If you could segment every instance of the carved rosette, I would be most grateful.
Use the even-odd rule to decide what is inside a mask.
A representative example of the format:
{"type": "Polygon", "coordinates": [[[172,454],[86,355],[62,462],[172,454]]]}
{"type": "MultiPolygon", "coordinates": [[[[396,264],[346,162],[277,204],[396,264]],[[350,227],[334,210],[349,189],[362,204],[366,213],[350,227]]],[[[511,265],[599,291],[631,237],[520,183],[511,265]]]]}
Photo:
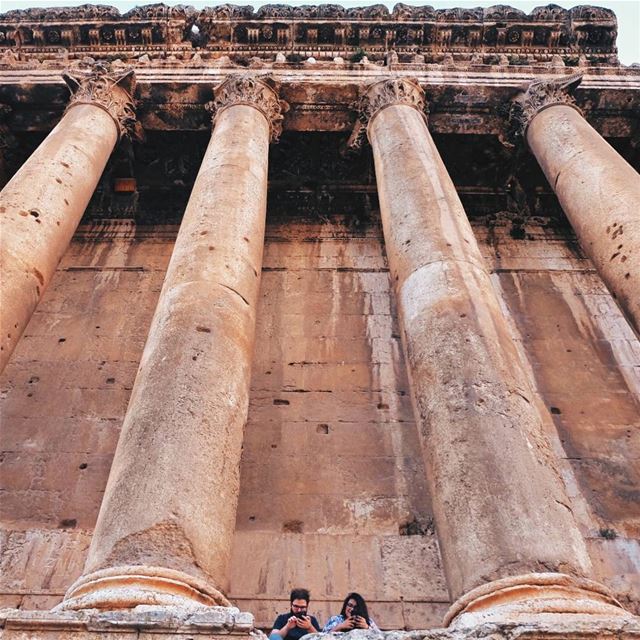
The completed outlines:
{"type": "Polygon", "coordinates": [[[106,111],[112,118],[118,130],[118,138],[132,135],[136,129],[135,105],[132,97],[136,83],[133,69],[115,70],[106,63],[95,63],[88,71],[66,72],[61,75],[72,94],[67,111],[77,105],[88,104],[96,106],[106,111]]]}
{"type": "Polygon", "coordinates": [[[574,75],[538,81],[531,83],[526,91],[513,100],[509,112],[509,120],[510,138],[516,142],[520,138],[526,140],[526,134],[529,124],[540,111],[555,105],[565,105],[570,106],[582,113],[575,103],[573,93],[582,80],[582,74],[574,74],[574,75]]]}
{"type": "Polygon", "coordinates": [[[362,146],[366,138],[368,126],[374,118],[382,109],[395,105],[404,105],[416,109],[426,121],[426,115],[427,107],[423,91],[416,80],[405,78],[392,78],[375,82],[363,89],[359,98],[350,106],[358,113],[358,119],[348,144],[351,149],[357,149],[362,146]]]}
{"type": "Polygon", "coordinates": [[[212,113],[212,125],[214,125],[216,118],[223,110],[232,106],[244,104],[258,109],[265,117],[269,124],[271,142],[278,142],[282,129],[283,114],[288,110],[289,106],[286,102],[279,99],[273,79],[268,76],[240,75],[230,77],[214,89],[214,100],[206,105],[207,110],[212,113]]]}

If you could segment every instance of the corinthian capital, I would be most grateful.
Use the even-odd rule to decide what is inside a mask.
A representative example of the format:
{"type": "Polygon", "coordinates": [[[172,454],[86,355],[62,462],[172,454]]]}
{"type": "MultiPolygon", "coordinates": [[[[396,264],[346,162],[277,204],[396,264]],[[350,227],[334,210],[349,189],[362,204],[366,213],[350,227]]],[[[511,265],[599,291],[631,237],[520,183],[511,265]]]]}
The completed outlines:
{"type": "Polygon", "coordinates": [[[426,104],[423,91],[416,80],[405,78],[392,78],[374,82],[363,89],[358,99],[350,106],[358,113],[358,120],[348,144],[352,149],[361,147],[365,140],[367,127],[376,115],[384,108],[395,105],[405,105],[415,109],[426,119],[426,104]]]}
{"type": "Polygon", "coordinates": [[[225,109],[235,105],[243,104],[251,106],[259,110],[265,117],[269,124],[271,142],[277,142],[282,132],[282,122],[284,118],[284,114],[288,109],[288,104],[279,99],[273,79],[267,76],[258,77],[253,75],[239,75],[230,77],[214,89],[214,100],[205,106],[212,114],[212,123],[215,123],[216,116],[225,109]]]}
{"type": "Polygon", "coordinates": [[[132,97],[136,83],[133,69],[115,70],[105,63],[95,63],[88,71],[66,72],[61,75],[72,94],[67,110],[79,104],[90,104],[103,109],[112,117],[118,130],[119,138],[132,133],[136,123],[134,102],[132,97]]]}
{"type": "Polygon", "coordinates": [[[581,111],[576,105],[573,93],[582,80],[582,74],[574,74],[574,75],[532,82],[525,91],[513,100],[509,112],[509,118],[512,137],[516,139],[520,137],[526,139],[526,131],[532,119],[541,111],[555,105],[567,105],[581,111]]]}

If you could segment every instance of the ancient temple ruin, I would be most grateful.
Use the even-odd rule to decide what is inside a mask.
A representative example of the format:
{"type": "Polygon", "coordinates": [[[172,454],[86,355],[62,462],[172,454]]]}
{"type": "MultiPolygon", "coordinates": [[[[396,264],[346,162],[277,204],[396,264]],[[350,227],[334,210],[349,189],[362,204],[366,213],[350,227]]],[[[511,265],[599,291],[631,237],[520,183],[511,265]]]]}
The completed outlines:
{"type": "Polygon", "coordinates": [[[350,590],[362,592],[382,630],[422,630],[415,638],[640,638],[640,177],[640,67],[618,64],[615,14],[603,8],[542,6],[527,14],[512,7],[437,10],[406,5],[357,7],[222,6],[202,9],[154,4],[123,13],[109,6],[16,10],[0,14],[1,429],[0,434],[0,638],[11,639],[248,638],[253,629],[268,630],[296,585],[312,590],[311,610],[325,622],[350,590]]]}

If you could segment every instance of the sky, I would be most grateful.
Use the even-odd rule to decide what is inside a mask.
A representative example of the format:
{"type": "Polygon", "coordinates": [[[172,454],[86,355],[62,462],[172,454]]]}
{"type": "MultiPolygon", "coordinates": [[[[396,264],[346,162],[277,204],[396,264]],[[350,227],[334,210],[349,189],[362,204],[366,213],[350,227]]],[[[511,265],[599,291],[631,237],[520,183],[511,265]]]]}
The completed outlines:
{"type": "MultiPolygon", "coordinates": [[[[581,4],[601,6],[612,9],[618,17],[618,45],[620,61],[624,64],[640,63],[640,0],[595,0],[573,1],[554,0],[554,4],[567,8],[581,4]]],[[[534,7],[549,4],[552,0],[430,0],[402,0],[408,5],[429,5],[437,9],[453,7],[484,7],[500,4],[506,4],[529,13],[534,7]]],[[[86,3],[90,0],[0,0],[0,11],[4,12],[13,9],[35,7],[74,6],[86,3]]],[[[309,0],[292,0],[288,2],[283,0],[262,1],[258,0],[229,0],[230,4],[251,5],[256,9],[265,4],[287,4],[291,5],[324,4],[324,2],[309,0]]],[[[116,6],[122,13],[138,5],[153,4],[155,0],[95,0],[92,4],[102,4],[116,6]]],[[[198,8],[225,3],[214,0],[165,0],[165,4],[187,4],[198,8]]],[[[376,0],[332,0],[332,2],[346,7],[363,6],[376,3],[376,0]]],[[[387,5],[391,10],[396,2],[392,0],[378,0],[378,3],[387,5]]]]}

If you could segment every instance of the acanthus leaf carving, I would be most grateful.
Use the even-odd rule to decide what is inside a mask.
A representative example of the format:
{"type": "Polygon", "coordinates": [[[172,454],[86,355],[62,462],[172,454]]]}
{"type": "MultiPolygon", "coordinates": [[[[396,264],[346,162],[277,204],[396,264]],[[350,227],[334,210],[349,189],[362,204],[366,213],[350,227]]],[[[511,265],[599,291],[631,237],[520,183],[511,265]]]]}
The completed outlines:
{"type": "Polygon", "coordinates": [[[67,109],[68,110],[79,104],[90,104],[103,109],[111,116],[118,130],[119,139],[125,136],[140,135],[136,118],[133,96],[136,84],[134,72],[132,68],[116,69],[106,63],[98,62],[90,66],[88,70],[78,70],[68,71],[62,74],[63,79],[72,93],[67,109]]]}
{"type": "Polygon", "coordinates": [[[512,101],[509,111],[509,137],[514,143],[521,139],[526,140],[526,131],[533,118],[542,110],[555,105],[568,105],[581,112],[576,104],[573,93],[582,80],[582,74],[574,74],[574,75],[548,79],[532,82],[527,89],[512,101]]]}
{"type": "Polygon", "coordinates": [[[426,119],[427,107],[423,91],[416,80],[408,78],[390,78],[377,81],[364,88],[359,97],[350,107],[358,113],[358,120],[348,143],[349,148],[354,150],[360,148],[364,143],[368,126],[377,113],[387,107],[400,104],[414,108],[426,119]]]}
{"type": "Polygon", "coordinates": [[[527,16],[525,12],[519,9],[505,5],[496,5],[483,9],[483,17],[485,21],[525,21],[527,16]]]}
{"type": "Polygon", "coordinates": [[[397,21],[414,21],[435,20],[435,10],[430,6],[418,6],[410,5],[400,2],[395,5],[392,12],[392,17],[397,21]]]}
{"type": "Polygon", "coordinates": [[[214,100],[206,105],[207,110],[212,113],[212,123],[223,109],[239,104],[249,105],[259,110],[265,117],[269,123],[270,137],[271,142],[277,142],[282,132],[282,122],[284,118],[284,113],[288,110],[289,106],[286,102],[279,99],[273,79],[268,76],[258,76],[250,74],[244,74],[230,77],[214,89],[214,100]]]}
{"type": "Polygon", "coordinates": [[[569,12],[573,20],[588,21],[597,21],[599,22],[606,21],[617,23],[615,12],[610,9],[596,6],[580,5],[570,9],[569,12]]]}
{"type": "Polygon", "coordinates": [[[82,20],[116,20],[122,17],[118,9],[112,6],[85,4],[77,7],[27,8],[29,9],[14,9],[0,15],[0,19],[10,22],[36,22],[40,23],[53,22],[60,22],[82,20]]]}
{"type": "Polygon", "coordinates": [[[259,8],[256,14],[258,18],[289,18],[293,16],[293,7],[281,4],[268,4],[259,8]]]}
{"type": "Polygon", "coordinates": [[[569,14],[569,11],[555,4],[550,4],[548,5],[534,8],[531,13],[532,18],[537,21],[554,21],[558,22],[566,20],[569,14]]]}

